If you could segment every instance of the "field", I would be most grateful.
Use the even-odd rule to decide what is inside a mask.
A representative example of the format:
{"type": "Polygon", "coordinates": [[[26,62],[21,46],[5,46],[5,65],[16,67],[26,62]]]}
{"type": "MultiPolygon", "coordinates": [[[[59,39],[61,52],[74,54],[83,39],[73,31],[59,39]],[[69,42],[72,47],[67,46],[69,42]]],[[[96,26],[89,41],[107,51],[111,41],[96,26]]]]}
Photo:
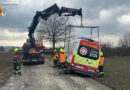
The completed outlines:
{"type": "Polygon", "coordinates": [[[12,70],[12,58],[11,53],[4,52],[0,52],[0,87],[5,83],[6,83],[8,79],[11,74],[12,70]]]}
{"type": "Polygon", "coordinates": [[[130,57],[116,57],[112,58],[106,58],[104,62],[104,65],[105,77],[101,78],[94,77],[96,78],[93,78],[100,82],[116,90],[130,90],[130,57]]]}

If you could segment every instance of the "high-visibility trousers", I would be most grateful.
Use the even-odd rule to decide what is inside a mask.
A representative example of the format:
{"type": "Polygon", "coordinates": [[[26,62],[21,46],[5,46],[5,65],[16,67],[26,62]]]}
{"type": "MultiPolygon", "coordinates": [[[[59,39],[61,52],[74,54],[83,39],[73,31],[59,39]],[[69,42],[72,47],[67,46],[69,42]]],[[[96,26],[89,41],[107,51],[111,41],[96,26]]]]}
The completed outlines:
{"type": "Polygon", "coordinates": [[[13,72],[17,72],[15,71],[20,72],[21,72],[21,67],[20,63],[13,63],[13,72]]]}
{"type": "Polygon", "coordinates": [[[54,59],[53,61],[53,65],[57,65],[58,59],[54,59]]]}
{"type": "Polygon", "coordinates": [[[67,68],[66,67],[66,62],[62,62],[64,63],[59,63],[59,68],[58,66],[59,70],[67,68]]]}
{"type": "Polygon", "coordinates": [[[104,72],[103,65],[101,66],[99,66],[99,74],[102,76],[104,76],[104,72]]]}

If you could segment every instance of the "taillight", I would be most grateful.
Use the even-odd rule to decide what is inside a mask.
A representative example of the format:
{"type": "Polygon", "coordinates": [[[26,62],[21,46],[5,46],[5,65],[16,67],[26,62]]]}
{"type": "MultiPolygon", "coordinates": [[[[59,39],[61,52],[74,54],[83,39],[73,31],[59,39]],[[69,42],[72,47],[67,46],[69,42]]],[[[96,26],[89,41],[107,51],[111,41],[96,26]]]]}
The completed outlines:
{"type": "Polygon", "coordinates": [[[74,63],[75,55],[73,55],[72,59],[72,63],[74,63]]]}
{"type": "Polygon", "coordinates": [[[23,62],[27,62],[27,60],[23,60],[23,62]]]}

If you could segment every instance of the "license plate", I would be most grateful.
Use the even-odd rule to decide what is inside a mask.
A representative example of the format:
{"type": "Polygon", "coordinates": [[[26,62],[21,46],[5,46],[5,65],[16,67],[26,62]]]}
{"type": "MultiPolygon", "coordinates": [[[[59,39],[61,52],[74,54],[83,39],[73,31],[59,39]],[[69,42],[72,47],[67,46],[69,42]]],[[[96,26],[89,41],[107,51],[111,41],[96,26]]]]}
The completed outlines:
{"type": "Polygon", "coordinates": [[[84,69],[83,68],[85,67],[78,65],[75,66],[78,68],[84,69]]]}
{"type": "Polygon", "coordinates": [[[31,60],[34,61],[38,61],[36,60],[31,60]]]}
{"type": "Polygon", "coordinates": [[[93,69],[88,69],[89,72],[95,72],[95,70],[93,69]]]}

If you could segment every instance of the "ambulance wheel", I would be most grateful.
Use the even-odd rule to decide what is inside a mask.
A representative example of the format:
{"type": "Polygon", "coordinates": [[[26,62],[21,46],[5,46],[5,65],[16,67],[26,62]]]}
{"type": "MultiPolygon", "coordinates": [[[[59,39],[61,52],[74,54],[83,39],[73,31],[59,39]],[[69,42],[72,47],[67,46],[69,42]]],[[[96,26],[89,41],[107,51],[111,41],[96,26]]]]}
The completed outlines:
{"type": "Polygon", "coordinates": [[[74,73],[74,71],[72,70],[70,70],[70,73],[74,73]]]}

